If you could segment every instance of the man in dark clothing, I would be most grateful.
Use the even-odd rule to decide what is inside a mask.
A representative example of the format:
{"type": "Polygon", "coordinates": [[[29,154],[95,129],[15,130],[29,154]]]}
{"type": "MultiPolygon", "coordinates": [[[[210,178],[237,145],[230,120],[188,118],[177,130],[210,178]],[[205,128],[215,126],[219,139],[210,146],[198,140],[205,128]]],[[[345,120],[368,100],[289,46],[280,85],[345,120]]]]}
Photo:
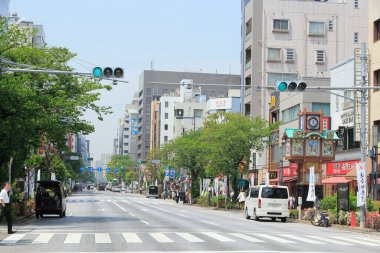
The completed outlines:
{"type": "Polygon", "coordinates": [[[6,218],[8,227],[8,234],[12,234],[16,232],[12,230],[12,217],[11,213],[10,194],[11,184],[8,182],[6,182],[3,189],[0,193],[0,204],[1,208],[0,219],[0,224],[2,221],[4,216],[6,218]]]}

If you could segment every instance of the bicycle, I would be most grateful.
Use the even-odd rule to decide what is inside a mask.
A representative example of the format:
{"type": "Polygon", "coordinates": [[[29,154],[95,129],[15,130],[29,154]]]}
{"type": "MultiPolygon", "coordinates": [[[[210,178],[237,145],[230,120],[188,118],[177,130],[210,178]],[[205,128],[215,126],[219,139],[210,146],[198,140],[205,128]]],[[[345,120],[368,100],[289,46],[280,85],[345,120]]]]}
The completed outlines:
{"type": "Polygon", "coordinates": [[[367,223],[369,228],[376,230],[378,232],[380,232],[380,215],[376,215],[378,216],[371,215],[368,219],[367,223]]]}

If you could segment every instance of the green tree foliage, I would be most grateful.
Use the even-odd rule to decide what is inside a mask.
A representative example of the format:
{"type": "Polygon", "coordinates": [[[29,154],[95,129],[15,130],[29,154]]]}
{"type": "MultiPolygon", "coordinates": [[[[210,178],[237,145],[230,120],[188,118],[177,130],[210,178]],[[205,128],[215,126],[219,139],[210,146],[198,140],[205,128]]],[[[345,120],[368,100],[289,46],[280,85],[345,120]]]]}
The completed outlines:
{"type": "MultiPolygon", "coordinates": [[[[5,167],[11,156],[14,157],[13,171],[16,177],[21,173],[25,161],[30,155],[31,150],[37,150],[42,145],[54,144],[56,151],[65,150],[65,134],[70,133],[80,133],[87,134],[94,131],[93,125],[81,118],[88,109],[98,113],[98,118],[102,120],[103,115],[110,113],[110,108],[96,105],[100,95],[100,89],[110,89],[110,86],[103,85],[93,78],[64,75],[13,73],[2,73],[0,77],[0,167],[5,167]]],[[[69,71],[73,70],[67,63],[76,56],[66,48],[54,47],[47,47],[37,48],[32,45],[30,39],[34,31],[29,28],[8,24],[7,19],[1,19],[0,24],[0,58],[19,63],[31,65],[40,68],[69,71]]],[[[14,66],[1,63],[2,67],[14,67],[14,66]]],[[[61,170],[62,175],[66,174],[61,170]]]]}
{"type": "Polygon", "coordinates": [[[109,181],[113,179],[114,178],[118,178],[119,182],[126,179],[127,176],[128,180],[133,174],[135,170],[135,168],[130,168],[135,166],[134,162],[131,159],[129,155],[113,155],[110,160],[107,166],[111,169],[111,173],[107,173],[107,180],[109,181]],[[118,169],[118,173],[114,172],[116,167],[118,169]]]}

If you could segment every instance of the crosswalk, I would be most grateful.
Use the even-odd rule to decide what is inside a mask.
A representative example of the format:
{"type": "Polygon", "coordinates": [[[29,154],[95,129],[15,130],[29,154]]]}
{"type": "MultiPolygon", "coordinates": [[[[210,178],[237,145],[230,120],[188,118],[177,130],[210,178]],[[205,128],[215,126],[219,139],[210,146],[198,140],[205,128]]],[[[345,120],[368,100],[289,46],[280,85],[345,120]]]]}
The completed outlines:
{"type": "Polygon", "coordinates": [[[55,246],[59,244],[67,245],[90,244],[131,244],[129,245],[138,244],[151,243],[153,242],[162,244],[185,243],[224,243],[228,244],[246,242],[244,243],[259,244],[272,243],[283,244],[296,244],[322,245],[359,246],[380,247],[380,239],[373,237],[362,237],[358,238],[351,235],[342,235],[333,234],[329,235],[301,234],[303,235],[292,234],[244,233],[227,233],[206,231],[204,232],[141,232],[135,233],[131,232],[111,233],[19,233],[13,234],[6,237],[0,241],[0,245],[7,245],[28,244],[32,245],[51,244],[55,246]]]}

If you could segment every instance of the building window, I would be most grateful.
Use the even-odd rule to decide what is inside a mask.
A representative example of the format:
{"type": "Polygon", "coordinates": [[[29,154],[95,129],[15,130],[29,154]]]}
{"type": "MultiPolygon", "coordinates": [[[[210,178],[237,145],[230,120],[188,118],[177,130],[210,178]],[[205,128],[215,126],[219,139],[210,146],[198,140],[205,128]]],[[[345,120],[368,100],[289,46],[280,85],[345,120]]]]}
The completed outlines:
{"type": "Polygon", "coordinates": [[[164,136],[164,142],[168,142],[168,136],[164,136]]]}
{"type": "Polygon", "coordinates": [[[358,32],[354,32],[354,43],[358,43],[359,41],[359,33],[358,32]]]}
{"type": "Polygon", "coordinates": [[[280,61],[281,59],[281,50],[278,48],[268,48],[268,61],[280,61]]]}
{"type": "Polygon", "coordinates": [[[293,49],[286,49],[286,62],[294,62],[295,54],[295,50],[293,49]]]}
{"type": "Polygon", "coordinates": [[[175,110],[175,116],[178,117],[183,117],[184,115],[184,110],[182,109],[179,109],[175,110]]]}
{"type": "Polygon", "coordinates": [[[201,109],[194,109],[194,117],[201,118],[202,118],[203,112],[203,110],[201,109]]]}
{"type": "Polygon", "coordinates": [[[273,31],[278,32],[288,32],[289,30],[289,24],[288,20],[282,19],[274,19],[273,22],[273,31]]]}
{"type": "Polygon", "coordinates": [[[299,104],[282,111],[282,121],[285,123],[298,119],[298,113],[300,109],[300,105],[299,104]]]}
{"type": "Polygon", "coordinates": [[[129,143],[124,143],[124,146],[129,146],[129,143]]]}
{"type": "Polygon", "coordinates": [[[124,150],[124,153],[127,154],[128,152],[128,150],[124,150]]]}
{"type": "Polygon", "coordinates": [[[309,21],[309,36],[321,36],[325,35],[325,23],[323,22],[315,22],[311,21],[310,23],[309,21]]]}
{"type": "Polygon", "coordinates": [[[267,84],[273,86],[275,85],[277,81],[291,81],[298,80],[298,76],[297,74],[279,73],[268,73],[268,74],[267,78],[268,82],[267,84]]]}
{"type": "Polygon", "coordinates": [[[323,111],[323,115],[329,117],[330,117],[330,104],[328,103],[312,103],[312,111],[315,112],[319,112],[321,110],[323,111]]]}
{"type": "Polygon", "coordinates": [[[167,101],[165,101],[165,108],[168,108],[169,106],[169,102],[167,101]]]}
{"type": "Polygon", "coordinates": [[[324,64],[325,62],[325,51],[323,50],[317,50],[315,51],[316,55],[315,62],[318,64],[324,64]]]}
{"type": "Polygon", "coordinates": [[[168,119],[168,115],[169,117],[168,113],[165,113],[165,119],[168,119]]]}
{"type": "Polygon", "coordinates": [[[359,8],[359,0],[354,0],[354,8],[359,8]]]}
{"type": "Polygon", "coordinates": [[[329,20],[328,23],[328,29],[329,31],[333,31],[333,20],[329,20]]]}
{"type": "MultiPolygon", "coordinates": [[[[380,86],[380,69],[379,69],[375,71],[374,72],[374,85],[376,86],[380,86]]],[[[377,92],[378,90],[379,89],[375,89],[374,92],[377,92]]]]}
{"type": "Polygon", "coordinates": [[[164,130],[168,130],[168,124],[165,124],[164,126],[164,130]]]}
{"type": "Polygon", "coordinates": [[[378,19],[378,20],[374,22],[374,40],[375,42],[379,40],[380,40],[380,19],[378,19]]]}

